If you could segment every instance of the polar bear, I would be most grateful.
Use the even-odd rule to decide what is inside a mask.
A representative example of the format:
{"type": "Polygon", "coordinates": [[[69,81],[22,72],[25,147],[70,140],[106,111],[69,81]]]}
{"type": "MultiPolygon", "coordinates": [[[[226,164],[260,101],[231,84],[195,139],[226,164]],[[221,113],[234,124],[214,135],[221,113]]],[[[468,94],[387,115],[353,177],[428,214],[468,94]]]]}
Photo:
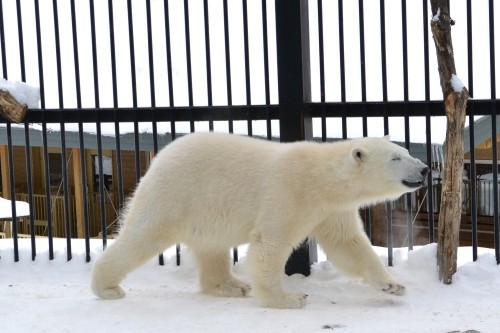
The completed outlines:
{"type": "Polygon", "coordinates": [[[362,138],[330,143],[298,142],[294,143],[280,143],[229,134],[211,133],[194,133],[180,138],[161,150],[140,182],[122,217],[122,228],[115,242],[107,248],[93,266],[91,288],[95,294],[104,299],[116,299],[124,296],[124,291],[119,285],[128,273],[176,242],[187,244],[197,260],[201,288],[204,293],[230,297],[247,296],[251,291],[266,307],[281,308],[300,308],[306,305],[306,295],[302,293],[286,293],[282,287],[283,269],[291,251],[309,236],[314,237],[334,264],[346,273],[360,277],[377,289],[401,296],[406,288],[392,278],[374,251],[363,229],[358,212],[360,207],[396,198],[425,184],[429,167],[409,155],[408,151],[384,138],[362,138]],[[234,277],[231,273],[230,249],[244,243],[250,243],[246,261],[252,281],[252,286],[234,277]]]}

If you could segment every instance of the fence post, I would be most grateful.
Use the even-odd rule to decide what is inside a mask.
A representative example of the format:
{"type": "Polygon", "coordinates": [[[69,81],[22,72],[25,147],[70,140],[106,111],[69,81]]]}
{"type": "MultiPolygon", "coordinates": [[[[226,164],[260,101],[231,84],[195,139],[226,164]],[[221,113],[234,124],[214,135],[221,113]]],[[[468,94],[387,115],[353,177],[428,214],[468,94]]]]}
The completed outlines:
{"type": "MultiPolygon", "coordinates": [[[[309,37],[308,0],[276,0],[275,4],[276,16],[277,54],[280,132],[280,141],[289,142],[312,139],[312,118],[305,114],[304,102],[311,101],[310,76],[309,37]]],[[[294,251],[284,269],[288,275],[299,273],[306,275],[310,275],[310,264],[317,260],[316,245],[313,240],[306,240],[301,247],[294,251]]]]}

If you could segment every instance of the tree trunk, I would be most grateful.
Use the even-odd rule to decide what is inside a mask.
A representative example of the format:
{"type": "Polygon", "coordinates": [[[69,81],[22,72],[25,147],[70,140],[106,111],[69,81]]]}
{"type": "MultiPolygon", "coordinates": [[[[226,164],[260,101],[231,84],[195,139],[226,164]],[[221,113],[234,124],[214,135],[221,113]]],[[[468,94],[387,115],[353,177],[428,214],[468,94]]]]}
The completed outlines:
{"type": "Polygon", "coordinates": [[[451,33],[451,26],[455,23],[450,19],[448,0],[430,0],[433,16],[430,23],[436,50],[438,67],[447,121],[444,168],[440,211],[438,225],[438,245],[437,258],[439,269],[439,279],[446,284],[450,284],[457,267],[457,250],[459,242],[459,230],[461,219],[461,195],[464,151],[463,146],[463,136],[467,102],[469,94],[467,90],[456,76],[451,33]]]}

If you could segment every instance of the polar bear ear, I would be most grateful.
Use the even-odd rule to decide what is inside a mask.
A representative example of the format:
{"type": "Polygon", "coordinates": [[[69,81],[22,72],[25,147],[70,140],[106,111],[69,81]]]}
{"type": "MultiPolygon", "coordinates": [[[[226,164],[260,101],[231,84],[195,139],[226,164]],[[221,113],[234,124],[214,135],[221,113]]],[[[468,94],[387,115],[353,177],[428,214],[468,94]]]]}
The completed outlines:
{"type": "Polygon", "coordinates": [[[362,162],[366,159],[367,155],[367,153],[364,149],[357,147],[359,148],[354,148],[351,152],[351,154],[355,161],[362,162]]]}
{"type": "Polygon", "coordinates": [[[386,136],[382,137],[388,141],[390,141],[390,135],[384,135],[386,136]]]}

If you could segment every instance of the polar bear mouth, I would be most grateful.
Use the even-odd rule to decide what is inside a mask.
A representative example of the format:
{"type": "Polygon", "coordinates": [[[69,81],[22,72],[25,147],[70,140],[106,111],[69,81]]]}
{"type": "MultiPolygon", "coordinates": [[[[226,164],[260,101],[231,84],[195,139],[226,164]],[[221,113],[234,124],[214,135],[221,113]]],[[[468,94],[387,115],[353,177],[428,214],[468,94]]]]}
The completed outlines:
{"type": "Polygon", "coordinates": [[[403,185],[404,185],[410,188],[417,188],[421,187],[425,185],[425,181],[414,181],[404,180],[402,181],[403,185]]]}

